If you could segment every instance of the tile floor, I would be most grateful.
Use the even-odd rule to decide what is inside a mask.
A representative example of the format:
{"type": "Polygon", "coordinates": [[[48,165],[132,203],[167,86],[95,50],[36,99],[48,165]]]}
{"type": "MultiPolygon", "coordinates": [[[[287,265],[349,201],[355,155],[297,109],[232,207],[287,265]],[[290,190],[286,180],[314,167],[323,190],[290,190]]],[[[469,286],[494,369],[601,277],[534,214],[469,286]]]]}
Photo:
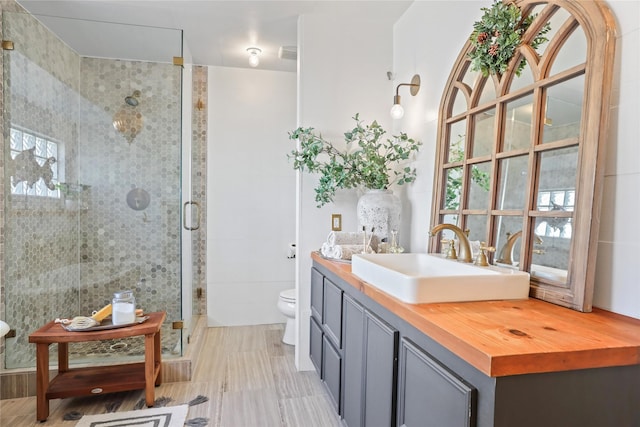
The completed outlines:
{"type": "MultiPolygon", "coordinates": [[[[281,343],[283,324],[240,327],[208,328],[205,332],[205,339],[194,370],[193,380],[189,382],[164,383],[156,389],[156,397],[167,397],[173,399],[168,405],[183,404],[199,395],[208,396],[209,402],[190,407],[187,420],[200,417],[208,418],[208,427],[336,427],[341,425],[330,403],[324,388],[315,372],[297,372],[294,363],[294,348],[281,343]]],[[[52,400],[50,404],[50,416],[44,424],[35,420],[36,402],[34,397],[5,400],[0,400],[0,425],[10,427],[36,426],[59,427],[73,427],[77,421],[63,421],[64,414],[75,411],[85,414],[107,413],[106,406],[119,404],[119,411],[131,410],[144,395],[142,390],[108,395],[52,400]]]]}

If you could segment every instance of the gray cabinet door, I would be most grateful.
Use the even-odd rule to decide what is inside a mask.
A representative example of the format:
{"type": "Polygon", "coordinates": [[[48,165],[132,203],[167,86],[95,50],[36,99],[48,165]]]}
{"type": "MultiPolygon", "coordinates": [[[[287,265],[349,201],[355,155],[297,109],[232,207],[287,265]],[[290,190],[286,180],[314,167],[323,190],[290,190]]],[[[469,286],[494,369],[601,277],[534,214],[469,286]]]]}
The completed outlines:
{"type": "Polygon", "coordinates": [[[340,396],[341,388],[342,362],[339,352],[335,349],[325,334],[323,340],[322,369],[322,378],[325,383],[331,399],[337,413],[340,414],[340,396]]]}
{"type": "Polygon", "coordinates": [[[343,368],[342,413],[345,424],[350,427],[359,427],[363,426],[363,360],[364,310],[362,306],[344,293],[343,302],[343,368]]]}
{"type": "Polygon", "coordinates": [[[416,427],[468,427],[475,426],[475,402],[476,390],[419,347],[409,340],[403,339],[401,343],[400,356],[400,378],[398,416],[399,426],[416,427]]]}
{"type": "Polygon", "coordinates": [[[341,337],[342,331],[342,290],[328,279],[325,276],[324,283],[324,290],[323,307],[324,311],[322,317],[325,328],[325,334],[330,338],[337,349],[341,349],[342,347],[341,337]]]}
{"type": "Polygon", "coordinates": [[[321,379],[323,377],[321,368],[322,366],[321,359],[322,361],[322,341],[323,335],[321,327],[313,317],[310,317],[310,357],[313,364],[318,374],[321,379]]]}
{"type": "Polygon", "coordinates": [[[364,334],[365,338],[364,369],[364,423],[365,427],[390,426],[395,425],[396,419],[397,374],[398,346],[399,332],[393,328],[377,316],[365,309],[365,329],[364,334]]]}
{"type": "Polygon", "coordinates": [[[311,272],[311,292],[310,296],[311,310],[312,316],[316,318],[321,325],[323,321],[322,315],[323,311],[323,283],[324,277],[319,271],[312,267],[311,272]]]}

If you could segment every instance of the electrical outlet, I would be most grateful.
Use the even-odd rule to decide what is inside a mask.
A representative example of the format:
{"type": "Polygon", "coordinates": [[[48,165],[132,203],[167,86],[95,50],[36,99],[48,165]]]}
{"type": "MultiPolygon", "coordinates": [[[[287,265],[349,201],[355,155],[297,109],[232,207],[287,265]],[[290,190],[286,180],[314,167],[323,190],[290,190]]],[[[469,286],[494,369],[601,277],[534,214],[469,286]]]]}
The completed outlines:
{"type": "Polygon", "coordinates": [[[341,231],[342,229],[342,218],[341,214],[332,214],[331,221],[331,230],[334,231],[341,231]]]}

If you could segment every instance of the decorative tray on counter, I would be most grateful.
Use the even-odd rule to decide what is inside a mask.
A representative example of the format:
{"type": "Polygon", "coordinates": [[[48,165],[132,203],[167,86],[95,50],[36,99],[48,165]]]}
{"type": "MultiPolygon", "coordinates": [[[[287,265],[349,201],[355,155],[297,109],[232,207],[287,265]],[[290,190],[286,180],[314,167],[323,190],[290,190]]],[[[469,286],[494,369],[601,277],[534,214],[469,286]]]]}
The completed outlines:
{"type": "Polygon", "coordinates": [[[72,332],[90,332],[104,330],[116,329],[131,326],[142,323],[149,319],[149,316],[140,316],[142,317],[137,317],[133,323],[124,324],[120,324],[114,325],[111,317],[106,318],[102,321],[100,325],[95,326],[88,328],[79,329],[70,327],[70,325],[65,325],[61,323],[61,326],[66,330],[72,332]]]}

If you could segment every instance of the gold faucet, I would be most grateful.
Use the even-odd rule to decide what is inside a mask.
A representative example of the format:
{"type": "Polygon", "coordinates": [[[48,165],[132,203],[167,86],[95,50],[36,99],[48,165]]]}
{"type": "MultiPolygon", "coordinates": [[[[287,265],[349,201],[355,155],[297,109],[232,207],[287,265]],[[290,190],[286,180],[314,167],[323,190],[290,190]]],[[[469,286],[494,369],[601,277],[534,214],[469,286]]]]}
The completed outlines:
{"type": "MultiPolygon", "coordinates": [[[[498,259],[495,261],[508,265],[513,265],[512,255],[513,251],[513,247],[516,241],[522,235],[522,230],[512,234],[507,232],[507,240],[501,250],[498,259]]],[[[535,244],[542,244],[543,240],[536,234],[534,234],[535,244]]]]}
{"type": "Polygon", "coordinates": [[[429,233],[430,236],[434,236],[441,231],[445,229],[451,230],[456,236],[459,242],[459,255],[457,259],[463,262],[471,263],[472,261],[471,251],[468,238],[466,233],[460,228],[452,224],[443,223],[437,225],[433,227],[429,233]]]}

